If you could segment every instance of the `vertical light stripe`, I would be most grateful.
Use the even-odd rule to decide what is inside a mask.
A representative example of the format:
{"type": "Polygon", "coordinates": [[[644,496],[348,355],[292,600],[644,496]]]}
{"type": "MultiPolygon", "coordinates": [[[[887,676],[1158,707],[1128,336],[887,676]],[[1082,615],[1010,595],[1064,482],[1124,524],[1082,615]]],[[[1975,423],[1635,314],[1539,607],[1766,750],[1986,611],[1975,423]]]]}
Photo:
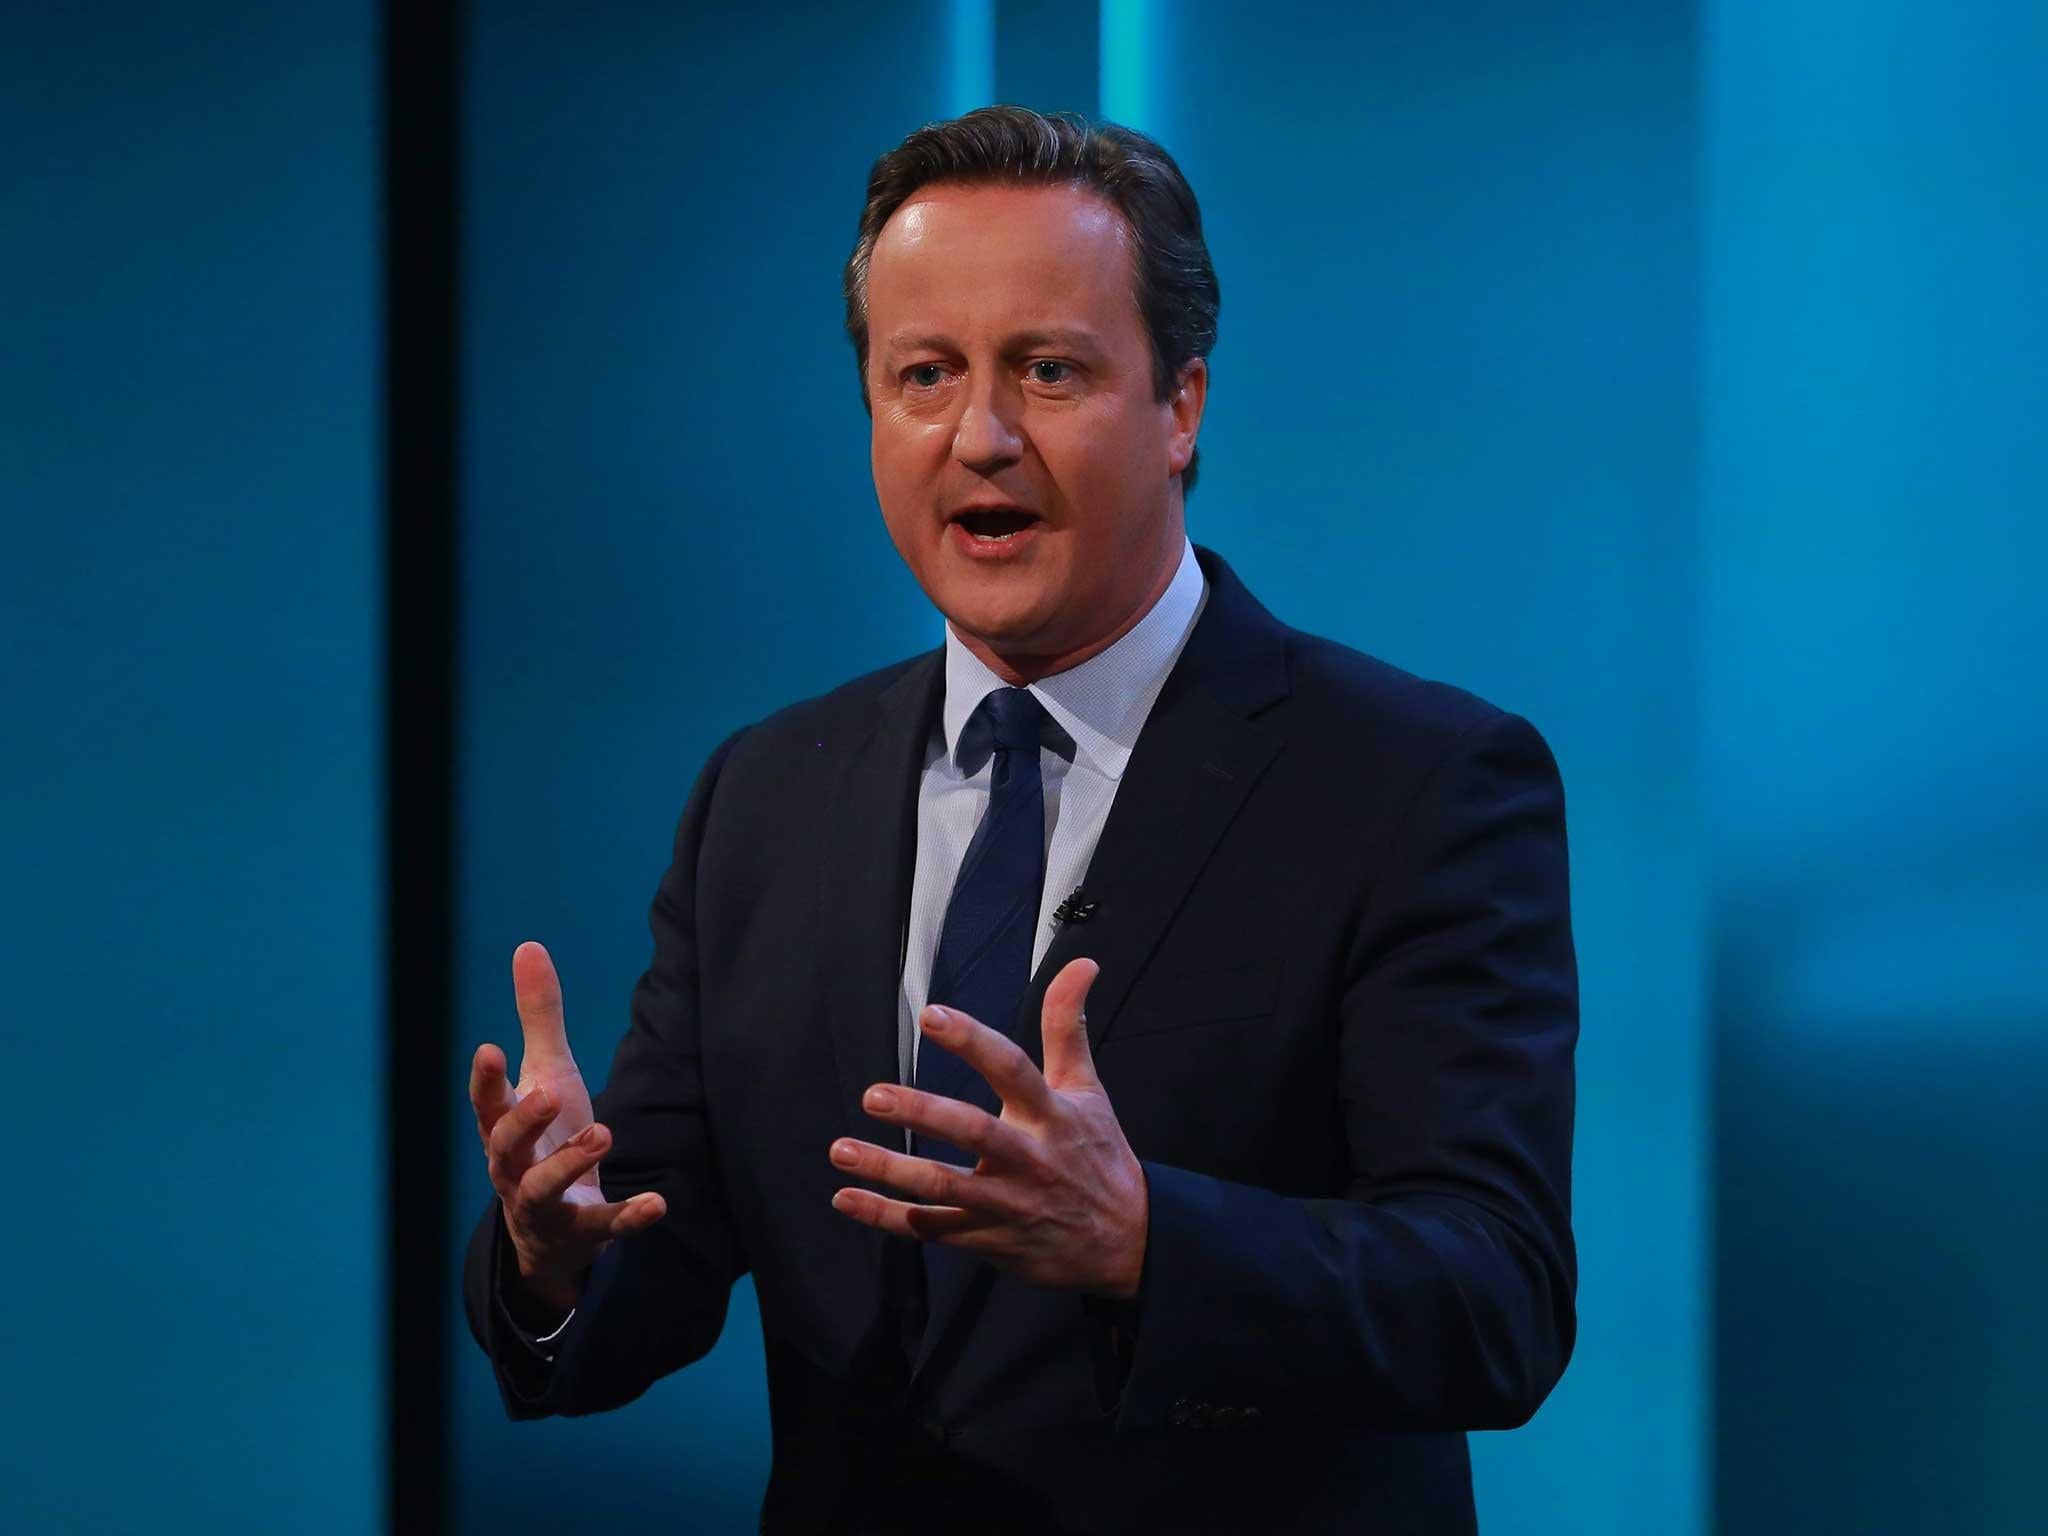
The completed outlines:
{"type": "Polygon", "coordinates": [[[1100,0],[1099,111],[1102,118],[1151,133],[1157,104],[1154,83],[1159,66],[1158,51],[1160,34],[1158,8],[1154,0],[1100,0]]]}
{"type": "Polygon", "coordinates": [[[949,113],[956,116],[994,101],[996,86],[995,0],[951,0],[949,76],[947,84],[949,113]]]}

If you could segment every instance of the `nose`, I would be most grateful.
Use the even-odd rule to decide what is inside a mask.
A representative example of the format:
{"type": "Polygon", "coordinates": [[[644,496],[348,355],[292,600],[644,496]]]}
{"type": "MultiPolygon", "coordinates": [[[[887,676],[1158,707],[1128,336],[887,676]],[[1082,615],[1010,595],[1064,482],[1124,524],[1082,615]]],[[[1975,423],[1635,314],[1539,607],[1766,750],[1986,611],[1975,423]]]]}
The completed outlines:
{"type": "Polygon", "coordinates": [[[1000,382],[985,375],[981,384],[971,386],[954,434],[953,455],[956,461],[975,473],[986,476],[1017,462],[1023,452],[1021,429],[1016,419],[1017,401],[1005,393],[1000,382]]]}

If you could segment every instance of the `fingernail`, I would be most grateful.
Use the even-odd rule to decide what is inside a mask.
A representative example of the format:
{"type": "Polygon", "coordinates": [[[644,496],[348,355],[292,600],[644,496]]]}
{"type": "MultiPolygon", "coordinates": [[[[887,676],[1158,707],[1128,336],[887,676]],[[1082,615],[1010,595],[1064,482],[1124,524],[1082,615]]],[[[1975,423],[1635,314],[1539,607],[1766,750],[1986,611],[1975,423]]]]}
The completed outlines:
{"type": "Polygon", "coordinates": [[[929,1005],[922,1020],[923,1026],[928,1033],[940,1032],[952,1023],[952,1015],[948,1009],[938,1005],[929,1005]]]}
{"type": "Polygon", "coordinates": [[[545,1085],[536,1088],[531,1096],[536,1111],[545,1113],[553,1108],[551,1097],[545,1085]]]}
{"type": "Polygon", "coordinates": [[[868,1090],[864,1098],[864,1107],[871,1111],[884,1112],[894,1109],[896,1101],[895,1094],[886,1088],[876,1087],[868,1090]]]}
{"type": "Polygon", "coordinates": [[[858,1154],[853,1142],[842,1140],[834,1143],[830,1151],[831,1158],[834,1163],[844,1166],[850,1166],[857,1160],[858,1154]]]}

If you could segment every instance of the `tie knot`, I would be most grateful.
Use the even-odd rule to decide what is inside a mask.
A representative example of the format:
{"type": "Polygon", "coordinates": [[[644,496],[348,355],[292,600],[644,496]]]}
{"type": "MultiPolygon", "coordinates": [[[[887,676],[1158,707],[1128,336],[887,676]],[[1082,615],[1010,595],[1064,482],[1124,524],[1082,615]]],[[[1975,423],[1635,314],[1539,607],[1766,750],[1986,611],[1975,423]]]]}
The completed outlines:
{"type": "Polygon", "coordinates": [[[985,697],[980,707],[987,720],[995,749],[1002,750],[1038,746],[1042,737],[1042,728],[1048,717],[1041,703],[1028,689],[1009,687],[995,690],[985,697]]]}

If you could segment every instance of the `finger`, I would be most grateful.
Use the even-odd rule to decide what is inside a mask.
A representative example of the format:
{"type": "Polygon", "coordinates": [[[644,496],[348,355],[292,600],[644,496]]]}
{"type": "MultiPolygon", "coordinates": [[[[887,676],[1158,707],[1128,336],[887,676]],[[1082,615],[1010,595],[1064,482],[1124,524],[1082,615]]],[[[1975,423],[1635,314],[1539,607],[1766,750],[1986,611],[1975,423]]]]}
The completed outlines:
{"type": "Polygon", "coordinates": [[[548,951],[537,942],[529,941],[518,946],[513,955],[513,974],[515,998],[523,1033],[522,1081],[534,1063],[552,1064],[574,1061],[567,1042],[562,995],[556,971],[548,951]]]}
{"type": "Polygon", "coordinates": [[[608,1237],[618,1237],[645,1230],[659,1222],[666,1213],[665,1198],[658,1193],[646,1192],[621,1202],[572,1207],[572,1229],[577,1237],[590,1241],[601,1241],[608,1237]]]}
{"type": "Polygon", "coordinates": [[[878,1083],[863,1096],[863,1109],[873,1118],[904,1126],[946,1142],[965,1154],[1008,1166],[1034,1163],[1034,1142],[1023,1132],[974,1105],[921,1090],[878,1083]]]}
{"type": "Polygon", "coordinates": [[[605,1126],[594,1124],[584,1128],[554,1151],[533,1164],[521,1177],[519,1183],[521,1198],[530,1205],[558,1200],[580,1179],[597,1167],[611,1145],[609,1134],[605,1126]]]}
{"type": "Polygon", "coordinates": [[[1041,1022],[1046,1081],[1055,1088],[1100,1088],[1086,1029],[1085,999],[1101,968],[1093,959],[1078,958],[1067,963],[1048,986],[1042,1005],[1041,1022]]]}
{"type": "Polygon", "coordinates": [[[973,1173],[956,1165],[892,1151],[850,1138],[842,1138],[830,1147],[831,1160],[841,1171],[888,1185],[930,1205],[957,1207],[1014,1222],[1026,1219],[1030,1213],[1018,1191],[997,1177],[973,1173]]]}
{"type": "Polygon", "coordinates": [[[479,1046],[473,1058],[469,1084],[469,1095],[476,1117],[479,1135],[488,1149],[490,1132],[502,1116],[513,1107],[516,1100],[507,1078],[507,1067],[503,1052],[494,1044],[486,1043],[479,1046]]]}
{"type": "Polygon", "coordinates": [[[494,1183],[518,1183],[532,1163],[535,1143],[559,1112],[559,1104],[543,1085],[521,1098],[514,1107],[499,1118],[490,1135],[488,1146],[494,1183]]]}
{"type": "Polygon", "coordinates": [[[966,1208],[910,1204],[903,1219],[911,1235],[926,1240],[951,1241],[953,1245],[980,1251],[992,1246],[990,1238],[1002,1238],[1006,1242],[1015,1225],[1010,1220],[990,1213],[966,1208]]]}
{"type": "Polygon", "coordinates": [[[1004,1246],[1000,1239],[1011,1224],[1003,1218],[959,1208],[911,1204],[857,1188],[841,1188],[832,1198],[834,1210],[892,1236],[938,1241],[966,1249],[982,1250],[1004,1246]]]}
{"type": "Polygon", "coordinates": [[[961,1057],[987,1081],[1005,1106],[1017,1108],[1028,1115],[1042,1115],[1051,1108],[1051,1088],[1025,1051],[1012,1040],[958,1010],[933,1005],[925,1008],[919,1019],[923,1035],[961,1057]]]}

